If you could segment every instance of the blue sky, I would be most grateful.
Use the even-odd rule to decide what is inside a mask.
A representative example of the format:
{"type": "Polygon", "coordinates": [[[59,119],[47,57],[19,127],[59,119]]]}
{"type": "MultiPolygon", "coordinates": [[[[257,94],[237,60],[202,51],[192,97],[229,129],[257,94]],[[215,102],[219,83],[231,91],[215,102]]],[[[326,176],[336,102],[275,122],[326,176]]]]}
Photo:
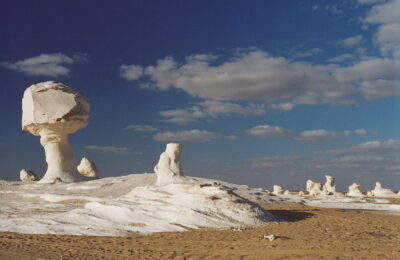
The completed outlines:
{"type": "Polygon", "coordinates": [[[368,190],[379,180],[387,187],[400,189],[400,126],[399,113],[400,4],[400,0],[284,1],[122,1],[113,4],[109,1],[6,1],[0,7],[0,114],[3,121],[0,131],[0,178],[17,181],[20,168],[32,169],[41,176],[46,170],[44,154],[38,138],[21,130],[21,102],[23,91],[32,84],[49,80],[59,81],[85,94],[91,101],[90,125],[69,137],[78,161],[84,155],[95,161],[103,176],[116,176],[138,172],[151,172],[167,142],[183,143],[182,167],[185,174],[213,178],[267,188],[279,184],[292,189],[304,188],[307,178],[322,182],[324,173],[334,175],[341,190],[356,181],[368,190]]]}

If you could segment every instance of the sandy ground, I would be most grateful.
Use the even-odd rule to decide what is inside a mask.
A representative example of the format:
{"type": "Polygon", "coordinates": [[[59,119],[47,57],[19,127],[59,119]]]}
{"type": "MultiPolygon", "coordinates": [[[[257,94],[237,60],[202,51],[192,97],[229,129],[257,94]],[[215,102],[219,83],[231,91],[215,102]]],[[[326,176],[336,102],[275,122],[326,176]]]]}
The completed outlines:
{"type": "Polygon", "coordinates": [[[9,233],[0,233],[0,259],[139,259],[400,259],[400,216],[381,212],[328,209],[316,208],[299,205],[267,205],[263,207],[287,222],[272,223],[242,231],[234,231],[230,229],[210,229],[192,230],[185,232],[157,233],[147,236],[117,237],[92,237],[61,235],[36,235],[9,233]],[[271,242],[261,237],[274,233],[279,238],[271,242]]]}

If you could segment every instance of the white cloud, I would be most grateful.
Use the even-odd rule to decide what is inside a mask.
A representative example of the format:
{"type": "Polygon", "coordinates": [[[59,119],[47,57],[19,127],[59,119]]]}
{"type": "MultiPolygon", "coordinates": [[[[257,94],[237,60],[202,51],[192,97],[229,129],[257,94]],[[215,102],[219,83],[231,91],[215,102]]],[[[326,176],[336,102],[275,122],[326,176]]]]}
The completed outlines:
{"type": "Polygon", "coordinates": [[[358,3],[363,4],[372,4],[384,2],[386,0],[357,0],[358,3]]]}
{"type": "Polygon", "coordinates": [[[259,156],[246,159],[252,163],[248,165],[248,166],[252,168],[267,168],[273,169],[280,168],[284,168],[288,167],[288,165],[292,164],[300,160],[301,158],[300,156],[294,155],[292,156],[259,156]]]}
{"type": "Polygon", "coordinates": [[[129,125],[124,128],[124,129],[137,131],[140,132],[153,132],[158,130],[157,128],[149,125],[129,125]]]}
{"type": "Polygon", "coordinates": [[[364,135],[371,134],[372,132],[362,128],[358,129],[355,129],[354,132],[355,134],[360,135],[364,135]]]}
{"type": "Polygon", "coordinates": [[[374,39],[376,43],[380,48],[382,54],[386,56],[391,56],[396,58],[400,58],[400,0],[393,0],[385,3],[376,5],[372,7],[370,11],[364,19],[364,23],[369,24],[378,24],[378,29],[375,35],[374,39]]]}
{"type": "Polygon", "coordinates": [[[301,132],[295,139],[303,141],[315,142],[322,141],[329,141],[339,139],[337,138],[341,135],[339,133],[332,131],[328,131],[323,129],[319,129],[317,130],[309,130],[301,132]]]}
{"type": "Polygon", "coordinates": [[[292,110],[295,106],[295,105],[289,102],[285,102],[285,103],[276,104],[272,104],[268,106],[268,108],[276,110],[284,111],[288,111],[292,110]]]}
{"type": "Polygon", "coordinates": [[[379,80],[371,81],[366,81],[362,83],[360,89],[363,96],[368,100],[372,100],[395,96],[400,96],[400,82],[398,81],[392,81],[381,79],[377,79],[379,80]]]}
{"type": "Polygon", "coordinates": [[[332,155],[347,154],[365,153],[374,154],[383,154],[395,152],[399,152],[400,150],[400,142],[399,140],[389,139],[391,140],[383,141],[371,141],[355,145],[348,148],[332,150],[331,150],[319,152],[316,153],[325,154],[334,154],[332,155]]]}
{"type": "Polygon", "coordinates": [[[222,114],[223,115],[262,115],[266,113],[266,111],[263,106],[251,104],[247,105],[242,105],[230,102],[226,102],[214,100],[205,100],[197,103],[193,106],[189,108],[183,109],[179,109],[160,111],[159,114],[164,117],[163,121],[179,124],[184,124],[195,121],[202,118],[211,117],[215,118],[222,114]]]}
{"type": "Polygon", "coordinates": [[[355,55],[347,53],[343,54],[342,54],[332,58],[327,61],[335,63],[340,63],[346,61],[355,59],[356,57],[355,55]]]}
{"type": "MultiPolygon", "coordinates": [[[[283,57],[274,57],[263,51],[253,49],[235,53],[234,57],[216,65],[204,60],[199,60],[193,57],[180,64],[170,57],[158,61],[156,65],[143,68],[144,73],[141,79],[142,88],[165,90],[173,88],[182,90],[192,96],[210,100],[231,101],[258,101],[275,104],[307,105],[324,104],[342,105],[347,104],[356,104],[359,97],[365,98],[365,92],[360,90],[360,86],[363,82],[380,79],[390,80],[397,79],[400,66],[398,62],[393,59],[372,57],[365,57],[360,61],[348,66],[342,66],[333,64],[321,65],[289,60],[283,57]]],[[[207,116],[207,112],[200,108],[185,109],[186,112],[176,111],[172,113],[185,113],[184,117],[190,120],[207,116]]],[[[271,105],[272,108],[280,106],[271,105]]],[[[286,110],[290,110],[288,105],[286,110]]]]}
{"type": "Polygon", "coordinates": [[[121,68],[120,66],[121,76],[127,80],[135,80],[140,78],[143,74],[143,69],[141,66],[129,65],[122,65],[121,68]]]}
{"type": "Polygon", "coordinates": [[[358,44],[362,41],[362,37],[361,35],[357,35],[355,36],[354,36],[339,40],[338,43],[339,44],[345,46],[353,46],[358,44]]]}
{"type": "Polygon", "coordinates": [[[306,51],[298,52],[295,54],[295,57],[303,58],[306,57],[313,56],[323,51],[319,48],[314,48],[306,51]]]}
{"type": "Polygon", "coordinates": [[[41,54],[37,56],[18,61],[14,63],[10,62],[1,62],[0,67],[8,68],[28,75],[37,76],[47,76],[52,77],[69,76],[70,69],[65,66],[70,64],[86,60],[87,56],[83,54],[78,54],[71,56],[66,55],[61,53],[56,53],[52,54],[41,54]]]}
{"type": "Polygon", "coordinates": [[[153,137],[155,141],[170,142],[205,142],[216,139],[235,139],[235,137],[231,135],[232,136],[224,136],[220,134],[203,130],[191,129],[193,130],[189,130],[174,132],[168,132],[170,131],[158,133],[153,137]]]}
{"type": "Polygon", "coordinates": [[[91,145],[87,145],[83,147],[87,148],[86,149],[102,153],[106,153],[121,154],[128,154],[126,153],[133,154],[142,154],[139,152],[134,152],[129,149],[130,148],[124,147],[106,146],[91,145]]]}
{"type": "Polygon", "coordinates": [[[294,134],[293,133],[291,130],[276,126],[264,125],[258,125],[260,126],[256,126],[246,131],[251,135],[263,137],[290,137],[294,134]]]}

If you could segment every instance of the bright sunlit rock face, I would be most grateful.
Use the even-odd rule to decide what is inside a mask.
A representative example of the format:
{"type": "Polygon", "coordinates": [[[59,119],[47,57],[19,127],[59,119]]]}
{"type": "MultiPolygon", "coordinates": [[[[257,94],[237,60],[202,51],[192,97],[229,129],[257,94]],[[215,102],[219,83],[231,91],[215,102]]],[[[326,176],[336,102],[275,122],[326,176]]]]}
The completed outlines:
{"type": "Polygon", "coordinates": [[[157,178],[156,185],[165,185],[180,182],[183,175],[180,164],[180,160],[182,148],[181,144],[175,143],[168,143],[165,152],[162,153],[157,164],[154,168],[154,172],[157,174],[157,178]]]}
{"type": "Polygon", "coordinates": [[[22,129],[36,136],[40,136],[40,142],[45,150],[46,160],[48,167],[44,177],[38,182],[43,183],[52,183],[58,180],[65,182],[71,182],[84,180],[84,177],[77,172],[75,158],[71,147],[68,140],[68,134],[74,133],[78,130],[87,126],[89,115],[90,104],[88,99],[80,93],[67,86],[57,82],[52,81],[48,81],[33,85],[26,89],[23,96],[22,105],[22,129]]]}
{"type": "Polygon", "coordinates": [[[27,170],[23,169],[20,172],[20,180],[24,182],[34,181],[38,180],[37,177],[37,175],[32,171],[27,170]]]}
{"type": "Polygon", "coordinates": [[[85,157],[84,156],[81,160],[81,161],[77,168],[78,172],[82,175],[86,177],[93,178],[99,178],[99,174],[96,166],[94,162],[85,157]]]}
{"type": "Polygon", "coordinates": [[[284,194],[285,191],[282,186],[276,185],[273,186],[273,191],[272,193],[276,195],[284,194]]]}
{"type": "Polygon", "coordinates": [[[336,193],[336,191],[335,178],[329,175],[325,175],[326,179],[326,182],[323,187],[323,191],[324,191],[330,195],[335,195],[336,193]]]}
{"type": "Polygon", "coordinates": [[[374,190],[370,191],[368,194],[368,196],[381,197],[397,197],[398,195],[394,192],[392,190],[385,188],[383,188],[380,182],[376,182],[376,184],[374,190]]]}
{"type": "Polygon", "coordinates": [[[348,187],[348,192],[346,194],[347,196],[356,197],[364,197],[365,195],[361,192],[360,187],[360,185],[356,183],[354,183],[348,187]]]}
{"type": "Polygon", "coordinates": [[[322,194],[322,184],[317,182],[315,182],[311,180],[307,180],[306,185],[306,189],[310,196],[316,196],[322,194]]]}

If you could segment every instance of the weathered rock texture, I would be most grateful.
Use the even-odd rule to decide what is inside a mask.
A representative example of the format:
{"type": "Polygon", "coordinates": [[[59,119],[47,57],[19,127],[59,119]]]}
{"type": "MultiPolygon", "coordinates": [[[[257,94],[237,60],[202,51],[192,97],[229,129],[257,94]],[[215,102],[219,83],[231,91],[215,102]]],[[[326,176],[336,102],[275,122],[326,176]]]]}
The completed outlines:
{"type": "Polygon", "coordinates": [[[329,195],[334,195],[338,192],[336,192],[335,178],[329,175],[325,175],[326,179],[326,183],[323,186],[323,191],[329,195]]]}
{"type": "Polygon", "coordinates": [[[360,189],[360,185],[356,183],[354,183],[348,187],[348,192],[346,194],[347,196],[356,197],[363,197],[366,195],[362,194],[362,193],[360,189]]]}
{"type": "Polygon", "coordinates": [[[81,161],[77,168],[78,172],[82,175],[86,177],[95,178],[99,178],[99,176],[97,168],[94,162],[85,157],[84,156],[81,160],[81,161]]]}
{"type": "Polygon", "coordinates": [[[78,130],[87,126],[89,115],[90,104],[88,99],[80,93],[67,86],[57,82],[51,81],[34,84],[25,90],[22,102],[22,129],[32,134],[40,137],[40,142],[45,150],[46,160],[48,167],[44,177],[38,182],[43,183],[53,183],[57,178],[64,182],[73,182],[85,179],[76,169],[76,163],[73,152],[68,140],[68,134],[74,133],[78,130]]]}
{"type": "Polygon", "coordinates": [[[39,180],[38,179],[36,174],[32,171],[27,170],[23,169],[20,172],[20,180],[24,182],[35,181],[39,180]]]}
{"type": "Polygon", "coordinates": [[[163,185],[175,183],[179,183],[183,174],[181,170],[180,163],[180,157],[182,149],[181,145],[177,143],[169,143],[166,147],[166,151],[161,154],[158,163],[154,168],[155,174],[156,172],[157,178],[156,185],[163,185]]]}
{"type": "Polygon", "coordinates": [[[313,182],[312,180],[307,180],[306,185],[306,189],[310,196],[314,196],[321,195],[322,193],[322,184],[317,182],[313,182]]]}
{"type": "Polygon", "coordinates": [[[285,191],[282,186],[276,185],[273,186],[273,191],[272,193],[276,195],[284,194],[285,191]]]}
{"type": "Polygon", "coordinates": [[[376,184],[374,190],[370,191],[367,195],[369,196],[380,197],[398,197],[398,195],[396,193],[389,189],[385,188],[383,188],[380,182],[376,182],[376,184]]]}

